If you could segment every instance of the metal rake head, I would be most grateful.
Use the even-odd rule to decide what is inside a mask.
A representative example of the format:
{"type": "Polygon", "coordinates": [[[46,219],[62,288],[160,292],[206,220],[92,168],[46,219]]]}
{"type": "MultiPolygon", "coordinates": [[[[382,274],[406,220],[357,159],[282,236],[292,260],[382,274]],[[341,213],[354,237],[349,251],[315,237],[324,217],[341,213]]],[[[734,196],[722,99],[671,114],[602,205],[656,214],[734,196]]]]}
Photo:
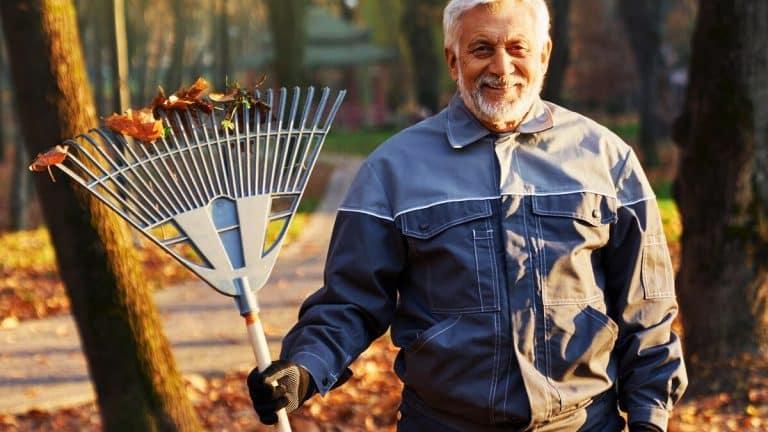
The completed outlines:
{"type": "Polygon", "coordinates": [[[270,274],[289,224],[295,212],[322,145],[346,92],[341,90],[329,105],[330,89],[324,88],[316,101],[314,88],[309,87],[303,98],[300,89],[295,87],[288,102],[288,91],[283,87],[276,95],[270,90],[266,91],[263,100],[271,109],[266,113],[243,104],[232,122],[223,122],[224,116],[215,109],[208,114],[197,110],[160,112],[167,134],[153,143],[132,140],[101,127],[67,141],[69,154],[59,168],[217,290],[231,296],[238,296],[238,280],[246,277],[254,291],[260,289],[270,274]],[[278,225],[274,235],[268,239],[268,225],[278,225]]]}

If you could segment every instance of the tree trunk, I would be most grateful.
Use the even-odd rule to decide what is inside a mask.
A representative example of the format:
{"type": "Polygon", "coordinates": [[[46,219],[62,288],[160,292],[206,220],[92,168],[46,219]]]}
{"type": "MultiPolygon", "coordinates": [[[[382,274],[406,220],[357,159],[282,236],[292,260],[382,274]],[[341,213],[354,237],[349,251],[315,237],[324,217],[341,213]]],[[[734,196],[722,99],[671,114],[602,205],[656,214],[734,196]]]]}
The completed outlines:
{"type": "Polygon", "coordinates": [[[304,64],[306,37],[306,10],[308,6],[308,0],[267,0],[269,28],[272,37],[273,59],[272,58],[274,71],[277,76],[277,80],[282,86],[291,87],[304,84],[306,78],[304,64]]]}
{"type": "MultiPolygon", "coordinates": [[[[104,431],[197,431],[201,429],[194,410],[187,397],[151,296],[140,270],[127,226],[111,211],[58,173],[58,182],[51,182],[47,174],[35,176],[35,183],[54,245],[61,277],[67,290],[98,399],[104,431]]],[[[38,152],[97,125],[92,95],[84,66],[72,0],[4,1],[0,7],[7,43],[22,130],[31,153],[38,152]]]]}
{"type": "Polygon", "coordinates": [[[562,90],[566,72],[570,58],[570,18],[571,0],[551,0],[552,22],[552,26],[551,35],[553,43],[553,48],[549,65],[545,84],[542,94],[542,98],[556,103],[563,103],[562,90]]]}
{"type": "Polygon", "coordinates": [[[655,110],[658,97],[657,86],[661,68],[661,48],[664,19],[667,7],[666,0],[620,0],[618,4],[620,13],[624,22],[631,47],[634,55],[641,84],[639,99],[640,126],[639,133],[639,146],[642,152],[644,164],[648,167],[655,167],[659,165],[657,137],[658,133],[658,117],[655,110]]]}
{"type": "Polygon", "coordinates": [[[95,2],[92,6],[90,18],[93,22],[94,38],[92,48],[92,58],[91,65],[93,73],[93,79],[96,114],[108,111],[107,98],[105,91],[104,66],[105,62],[104,55],[104,43],[109,37],[111,21],[106,20],[107,15],[105,2],[103,0],[95,2]]]}
{"type": "Polygon", "coordinates": [[[428,109],[432,114],[440,110],[440,82],[437,71],[444,69],[441,52],[435,37],[435,26],[441,22],[440,15],[444,2],[435,0],[408,0],[404,8],[402,18],[402,26],[409,44],[411,61],[415,80],[414,84],[417,104],[422,108],[428,109]]]}
{"type": "Polygon", "coordinates": [[[129,75],[135,78],[132,81],[135,86],[135,90],[131,94],[131,106],[144,106],[149,99],[146,95],[147,81],[147,68],[148,63],[147,58],[149,54],[147,48],[148,38],[147,34],[149,30],[146,25],[145,14],[148,4],[148,0],[134,0],[129,3],[131,7],[136,9],[127,14],[126,34],[128,41],[129,75]]]}
{"type": "Polygon", "coordinates": [[[186,8],[183,0],[173,0],[172,3],[174,25],[173,26],[174,31],[173,36],[174,41],[171,53],[171,61],[169,69],[166,75],[165,86],[169,93],[175,92],[182,84],[183,78],[184,58],[187,35],[186,30],[189,25],[186,12],[186,8]]]}
{"type": "MultiPolygon", "coordinates": [[[[675,126],[675,138],[681,150],[678,176],[676,180],[676,196],[682,217],[683,228],[681,266],[677,279],[685,336],[685,346],[691,360],[711,363],[742,353],[768,350],[768,197],[768,61],[768,2],[748,0],[707,0],[699,2],[699,13],[693,38],[689,85],[683,111],[675,126]]],[[[693,367],[690,372],[696,374],[700,368],[693,367]]]]}
{"type": "Polygon", "coordinates": [[[23,230],[29,228],[29,223],[28,212],[31,193],[30,189],[31,181],[27,167],[29,163],[29,158],[22,140],[18,138],[14,144],[15,147],[9,204],[9,229],[13,231],[23,230]]]}
{"type": "MultiPolygon", "coordinates": [[[[4,120],[3,113],[5,110],[5,96],[7,85],[6,85],[8,74],[7,55],[4,48],[4,39],[0,48],[0,162],[4,162],[6,155],[5,156],[6,150],[11,146],[8,146],[9,141],[5,136],[6,125],[4,120]]],[[[2,37],[2,32],[0,28],[0,37],[2,37]]]]}
{"type": "Polygon", "coordinates": [[[127,41],[125,17],[125,7],[124,0],[111,0],[110,5],[112,29],[110,33],[112,37],[111,41],[112,77],[113,111],[117,113],[121,113],[130,108],[130,94],[128,84],[128,64],[127,41]]]}

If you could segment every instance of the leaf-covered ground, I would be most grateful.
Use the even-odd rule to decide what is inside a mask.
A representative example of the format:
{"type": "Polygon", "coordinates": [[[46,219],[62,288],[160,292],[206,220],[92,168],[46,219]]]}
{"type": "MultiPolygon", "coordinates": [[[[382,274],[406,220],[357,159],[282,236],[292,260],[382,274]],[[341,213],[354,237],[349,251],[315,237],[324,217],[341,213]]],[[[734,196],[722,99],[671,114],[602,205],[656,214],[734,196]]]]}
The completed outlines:
{"type": "MultiPolygon", "coordinates": [[[[299,410],[290,416],[293,429],[300,432],[375,431],[395,431],[401,385],[390,368],[396,352],[386,336],[374,343],[352,366],[355,375],[348,383],[330,393],[324,398],[315,395],[299,410]]],[[[706,395],[686,398],[673,414],[669,430],[673,432],[728,431],[751,432],[768,431],[768,364],[765,360],[743,357],[722,366],[749,373],[751,387],[747,400],[736,400],[728,393],[716,391],[706,395]]],[[[186,376],[188,393],[195,405],[205,428],[212,431],[270,431],[274,429],[260,425],[250,405],[245,386],[246,370],[216,377],[186,376]]],[[[94,403],[50,412],[32,411],[18,416],[0,415],[0,430],[11,432],[32,431],[100,431],[100,418],[94,403]]]]}

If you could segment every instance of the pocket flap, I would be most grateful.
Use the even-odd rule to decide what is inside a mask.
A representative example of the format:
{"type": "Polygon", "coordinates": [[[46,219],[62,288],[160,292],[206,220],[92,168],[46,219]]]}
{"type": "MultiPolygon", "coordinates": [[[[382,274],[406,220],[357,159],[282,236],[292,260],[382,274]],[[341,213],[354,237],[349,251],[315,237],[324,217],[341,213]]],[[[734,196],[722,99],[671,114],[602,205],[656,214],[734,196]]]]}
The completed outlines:
{"type": "Polygon", "coordinates": [[[593,226],[599,226],[617,221],[617,198],[590,192],[578,192],[571,193],[552,195],[534,195],[532,200],[534,213],[539,215],[574,218],[587,223],[593,226]]]}
{"type": "Polygon", "coordinates": [[[491,216],[491,207],[489,202],[484,200],[475,200],[473,201],[464,201],[448,202],[407,212],[401,215],[402,230],[405,235],[421,239],[428,239],[453,226],[473,220],[491,216]]]}

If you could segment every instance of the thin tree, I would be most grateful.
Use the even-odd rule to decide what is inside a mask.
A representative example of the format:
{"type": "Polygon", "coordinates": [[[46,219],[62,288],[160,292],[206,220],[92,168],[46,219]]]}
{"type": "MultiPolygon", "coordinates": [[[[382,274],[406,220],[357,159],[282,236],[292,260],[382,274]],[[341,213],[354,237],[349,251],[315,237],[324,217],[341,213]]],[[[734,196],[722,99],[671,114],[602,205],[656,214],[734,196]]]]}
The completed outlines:
{"type": "MultiPolygon", "coordinates": [[[[114,213],[60,175],[55,183],[44,175],[34,178],[55,250],[60,274],[69,296],[98,400],[104,431],[197,431],[201,429],[176,367],[149,290],[137,264],[138,259],[126,226],[114,213]]],[[[0,3],[0,13],[5,33],[22,132],[32,152],[39,152],[96,125],[93,98],[84,65],[72,0],[5,0],[0,3]]]]}
{"type": "Polygon", "coordinates": [[[661,50],[664,22],[664,17],[668,8],[668,0],[619,0],[618,6],[634,56],[641,83],[639,98],[640,124],[638,143],[644,157],[644,164],[649,167],[659,166],[658,143],[658,117],[655,110],[658,99],[658,82],[662,63],[661,50]]]}
{"type": "Polygon", "coordinates": [[[436,39],[436,27],[441,21],[440,15],[445,2],[441,0],[407,0],[402,13],[402,28],[408,41],[410,58],[414,75],[414,85],[417,102],[420,108],[425,108],[435,114],[440,108],[440,81],[438,72],[444,69],[442,55],[441,42],[436,39]]]}
{"type": "Polygon", "coordinates": [[[707,368],[697,366],[711,365],[741,353],[765,353],[768,349],[768,187],[768,47],[768,2],[749,0],[707,0],[699,2],[699,10],[692,45],[689,83],[682,116],[676,121],[674,137],[681,151],[676,187],[676,196],[684,229],[682,240],[682,258],[677,280],[688,358],[695,365],[688,370],[695,376],[707,368]]]}
{"type": "Polygon", "coordinates": [[[111,49],[112,55],[112,79],[113,111],[119,113],[123,112],[130,107],[130,99],[128,69],[128,45],[126,29],[125,6],[124,0],[111,0],[111,5],[110,10],[112,13],[111,49]]]}
{"type": "Polygon", "coordinates": [[[18,137],[10,137],[9,131],[18,135],[16,128],[7,130],[4,116],[11,112],[15,116],[13,109],[7,109],[6,93],[11,92],[7,85],[9,78],[9,72],[6,51],[3,44],[0,48],[0,160],[2,162],[6,147],[14,149],[11,165],[12,170],[9,199],[8,229],[15,231],[29,228],[29,204],[32,198],[31,189],[31,180],[26,167],[28,163],[28,156],[22,139],[18,137]]]}
{"type": "Polygon", "coordinates": [[[266,0],[269,27],[272,40],[273,56],[272,60],[274,72],[280,84],[286,86],[302,85],[306,79],[306,72],[304,67],[306,38],[306,12],[308,5],[308,0],[266,0]]]}
{"type": "Polygon", "coordinates": [[[187,28],[189,25],[187,15],[187,9],[184,0],[172,0],[173,20],[173,37],[174,41],[171,53],[171,63],[166,75],[165,82],[166,89],[170,92],[174,92],[182,85],[186,46],[187,40],[187,28]]]}
{"type": "Polygon", "coordinates": [[[551,0],[552,24],[551,35],[553,43],[551,58],[547,72],[547,76],[542,95],[544,99],[557,103],[562,103],[562,91],[565,78],[565,74],[569,64],[570,58],[570,20],[571,0],[551,0]]]}

